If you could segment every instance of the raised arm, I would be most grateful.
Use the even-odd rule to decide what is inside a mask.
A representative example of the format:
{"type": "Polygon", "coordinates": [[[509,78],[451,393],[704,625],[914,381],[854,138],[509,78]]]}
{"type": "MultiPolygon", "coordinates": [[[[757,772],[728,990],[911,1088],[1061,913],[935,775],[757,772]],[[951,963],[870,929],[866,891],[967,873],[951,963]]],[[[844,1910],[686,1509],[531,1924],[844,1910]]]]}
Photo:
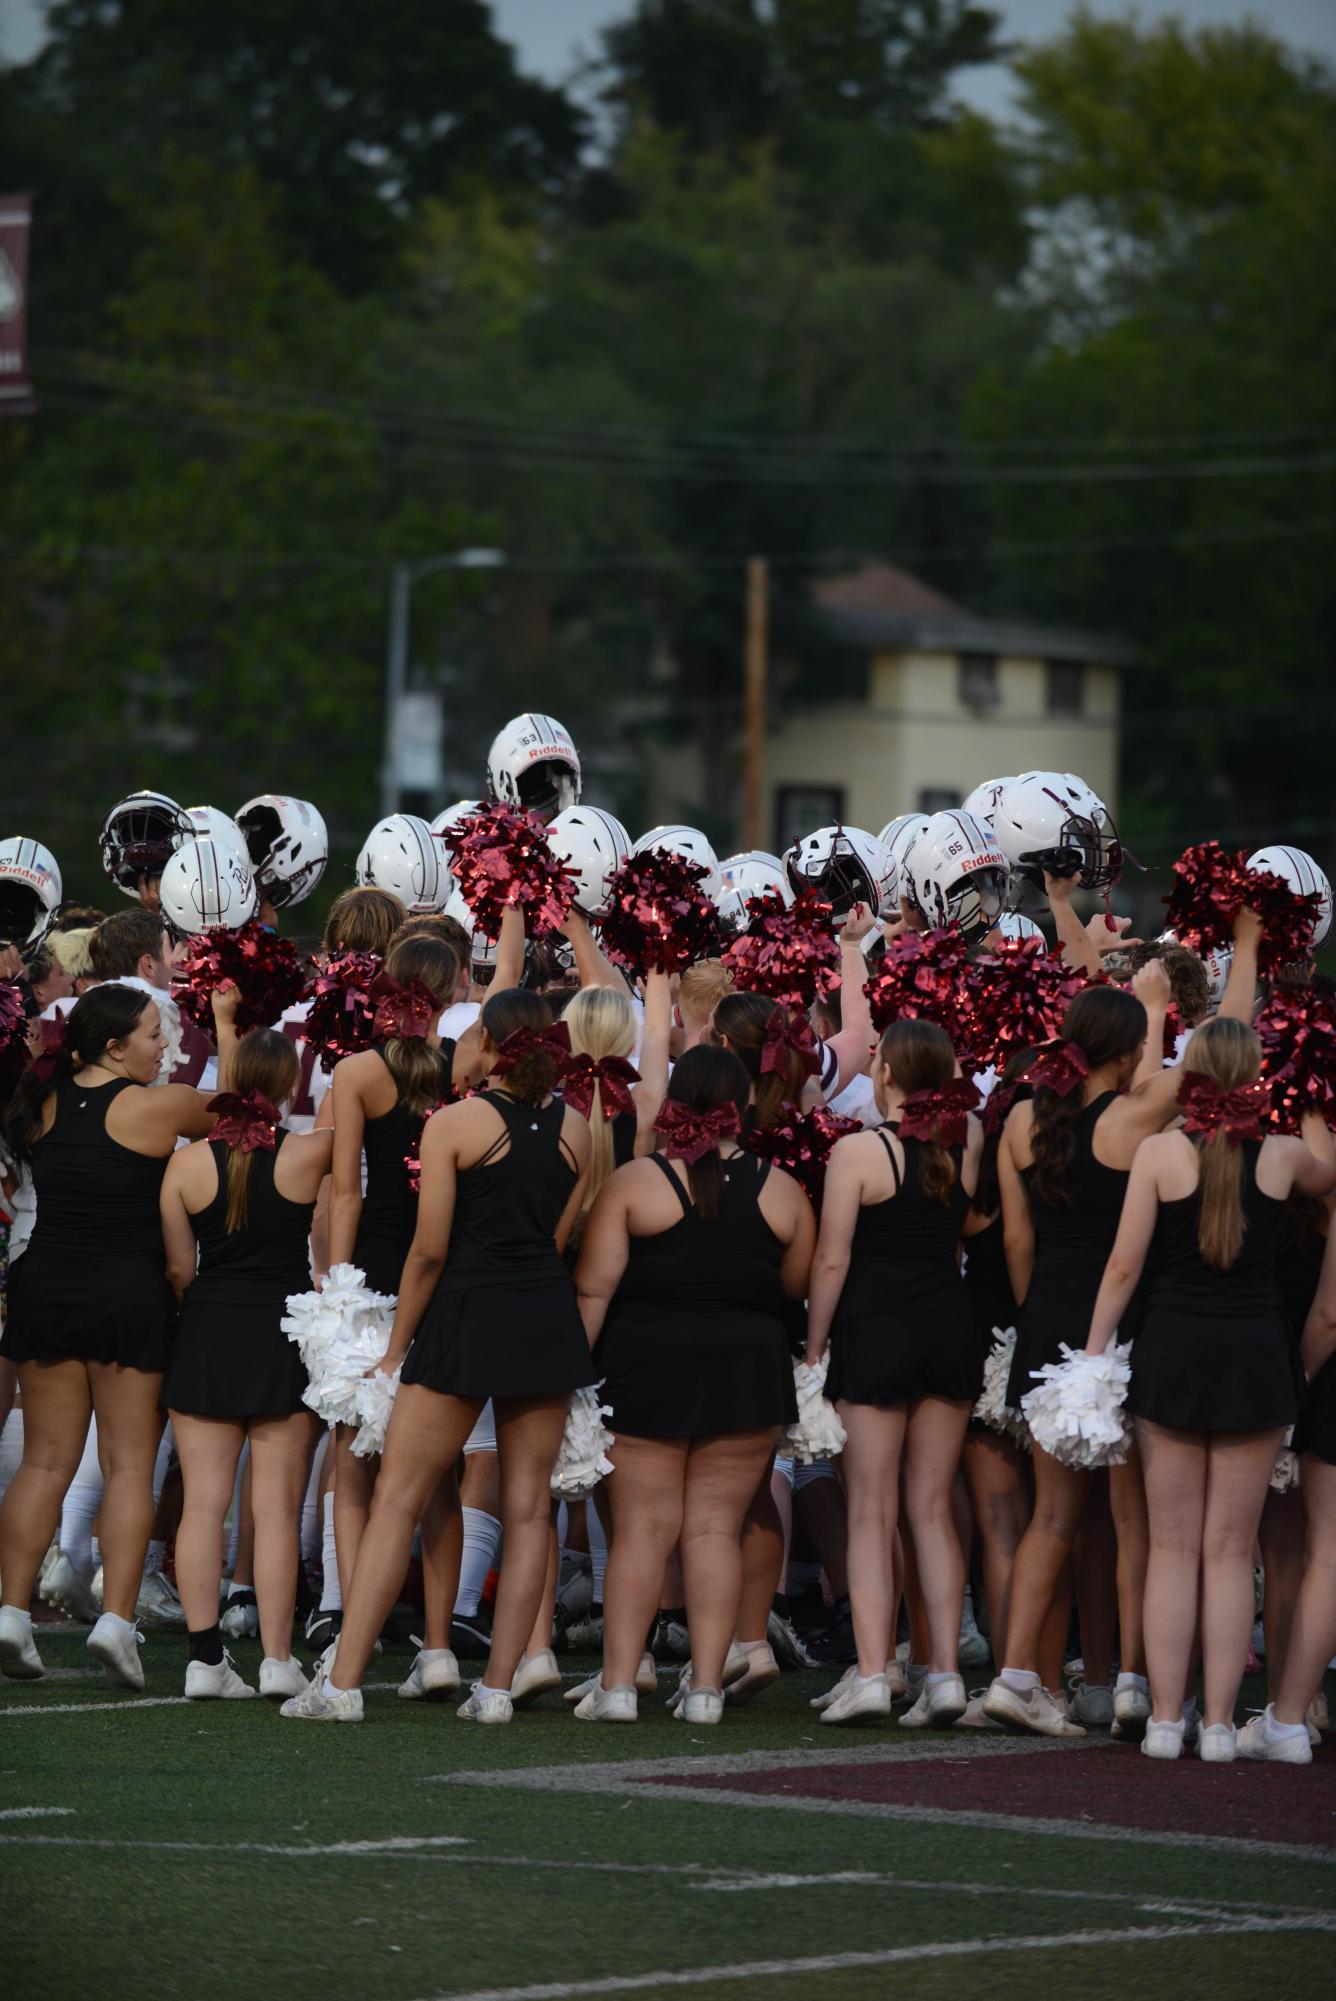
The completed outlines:
{"type": "MultiPolygon", "coordinates": [[[[1132,1083],[1132,1090],[1174,1073],[1165,1071],[1164,1058],[1165,1025],[1172,994],[1170,983],[1162,961],[1153,958],[1137,970],[1132,979],[1132,993],[1142,1002],[1147,1014],[1147,1034],[1143,1053],[1132,1083]]],[[[1175,1075],[1172,1095],[1176,1099],[1179,1078],[1175,1075]]]]}
{"type": "Polygon", "coordinates": [[[1157,1172],[1162,1147],[1180,1144],[1176,1137],[1146,1141],[1138,1150],[1132,1166],[1117,1235],[1096,1300],[1086,1346],[1091,1355],[1100,1355],[1111,1341],[1140,1278],[1155,1229],[1159,1203],[1157,1172]]]}
{"type": "Polygon", "coordinates": [[[862,1135],[851,1135],[838,1141],[831,1153],[825,1178],[821,1222],[811,1269],[805,1358],[810,1366],[818,1362],[827,1351],[831,1327],[849,1269],[852,1241],[861,1203],[864,1179],[862,1135]]]}
{"type": "Polygon", "coordinates": [[[854,1078],[867,1071],[876,1041],[866,989],[869,969],[862,948],[862,940],[875,928],[876,918],[869,906],[857,902],[849,912],[840,934],[841,962],[841,1027],[827,1045],[838,1055],[838,1072],[829,1096],[838,1096],[854,1078]]]}
{"type": "Polygon", "coordinates": [[[585,918],[573,907],[561,928],[572,947],[575,966],[581,986],[606,986],[624,990],[625,983],[603,951],[585,918]]]}
{"type": "Polygon", "coordinates": [[[1054,920],[1061,956],[1075,970],[1091,976],[1099,972],[1099,951],[1073,907],[1073,897],[1077,882],[1076,876],[1055,876],[1046,872],[1043,880],[1054,920]]]}
{"type": "Polygon", "coordinates": [[[646,979],[640,1068],[641,1080],[633,1089],[637,1120],[636,1153],[640,1155],[653,1151],[654,1121],[667,1093],[670,1057],[671,1015],[671,977],[665,972],[650,972],[646,979]]]}
{"type": "Polygon", "coordinates": [[[1236,1019],[1251,1024],[1256,1000],[1258,977],[1258,947],[1262,932],[1261,918],[1254,911],[1245,908],[1238,913],[1234,922],[1234,951],[1226,986],[1217,1013],[1222,1018],[1236,1019]]]}
{"type": "Polygon", "coordinates": [[[526,934],[523,915],[517,907],[506,907],[502,914],[497,943],[495,967],[491,991],[500,992],[519,987],[524,974],[526,934]]]}

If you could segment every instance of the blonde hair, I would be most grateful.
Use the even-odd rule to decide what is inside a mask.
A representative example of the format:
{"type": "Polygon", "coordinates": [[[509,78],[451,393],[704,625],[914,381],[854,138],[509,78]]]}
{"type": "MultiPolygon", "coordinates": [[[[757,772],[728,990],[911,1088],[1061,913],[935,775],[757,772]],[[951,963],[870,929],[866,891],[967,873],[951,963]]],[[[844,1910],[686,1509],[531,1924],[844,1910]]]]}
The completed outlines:
{"type": "MultiPolygon", "coordinates": [[[[569,1031],[572,1053],[588,1055],[596,1062],[606,1057],[629,1057],[635,1045],[637,1024],[634,1007],[627,993],[612,987],[586,987],[571,997],[562,1017],[569,1031]]],[[[577,1232],[601,1187],[615,1167],[612,1121],[603,1116],[600,1087],[596,1081],[589,1116],[592,1147],[589,1168],[577,1232]]]]}
{"type": "MultiPolygon", "coordinates": [[[[1199,1250],[1205,1263],[1223,1271],[1233,1266],[1242,1251],[1247,1226],[1243,1203],[1243,1160],[1241,1148],[1219,1135],[1190,1135],[1198,1156],[1200,1199],[1198,1229],[1199,1250]]],[[[1212,1077],[1224,1091],[1235,1091],[1258,1079],[1261,1067],[1261,1044],[1254,1029],[1241,1021],[1217,1017],[1195,1030],[1183,1057],[1183,1070],[1212,1077]]]]}
{"type": "Polygon", "coordinates": [[[681,975],[677,1004],[684,1024],[702,1026],[710,1021],[719,1002],[734,989],[733,975],[718,958],[708,958],[694,962],[681,975]]]}
{"type": "Polygon", "coordinates": [[[51,955],[72,980],[91,977],[91,942],[95,926],[54,933],[47,938],[46,945],[51,955]]]}

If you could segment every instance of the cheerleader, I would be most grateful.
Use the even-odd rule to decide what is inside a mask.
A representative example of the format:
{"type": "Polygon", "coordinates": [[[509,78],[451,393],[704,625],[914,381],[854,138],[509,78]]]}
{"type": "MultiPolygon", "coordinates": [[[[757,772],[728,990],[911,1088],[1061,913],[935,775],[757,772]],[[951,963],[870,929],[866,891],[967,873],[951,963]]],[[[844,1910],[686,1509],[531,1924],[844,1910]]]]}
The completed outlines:
{"type": "Polygon", "coordinates": [[[806,1291],[815,1230],[810,1204],[795,1180],[744,1152],[737,1142],[750,1094],[746,1068],[727,1051],[698,1046],[678,1062],[657,1121],[661,1150],[616,1172],[604,1187],[588,1225],[577,1273],[580,1306],[615,1433],[608,1487],[614,1529],[605,1588],[604,1663],[600,1680],[575,1710],[586,1721],[634,1721],[637,1713],[636,1676],[648,1630],[655,1624],[667,1560],[679,1541],[692,1654],[677,1715],[690,1723],[717,1724],[722,1716],[725,1663],[736,1626],[742,1579],[741,1534],[745,1515],[773,1457],[780,1427],[798,1415],[782,1305],[806,1291]]]}
{"type": "Polygon", "coordinates": [[[838,1141],[828,1167],[808,1314],[807,1361],[814,1365],[831,1349],[827,1388],[849,1434],[842,1460],[849,1515],[848,1563],[857,1666],[822,1712],[822,1722],[839,1725],[889,1716],[893,1697],[887,1672],[894,1608],[893,1556],[902,1457],[907,1517],[913,1537],[931,1642],[928,1670],[917,1699],[902,1721],[910,1727],[953,1722],[968,1704],[957,1658],[965,1583],[963,1556],[952,1513],[952,1491],[969,1415],[982,1387],[982,1359],[957,1253],[976,1179],[983,1131],[966,1107],[977,1095],[972,1084],[955,1081],[956,1057],[946,1032],[928,1021],[904,1020],[886,1030],[878,1050],[875,1081],[882,1126],[838,1141]]]}
{"type": "Polygon", "coordinates": [[[570,1275],[560,1257],[579,1211],[591,1147],[587,1123],[553,1094],[560,1068],[549,1005],[535,994],[509,989],[491,997],[483,1008],[480,1060],[490,1088],[432,1117],[421,1139],[421,1196],[416,1233],[403,1269],[390,1345],[379,1367],[388,1375],[403,1366],[368,1524],[358,1555],[335,1657],[322,1681],[283,1705],[283,1716],[325,1721],[361,1720],[360,1679],[404,1574],[416,1522],[454,1463],[489,1397],[495,1408],[506,1559],[496,1607],[487,1672],[458,1711],[478,1723],[506,1723],[512,1716],[511,1691],[542,1592],[548,1557],[550,1482],[572,1391],[594,1380],[570,1275]]]}
{"type": "Polygon", "coordinates": [[[253,1696],[225,1657],[218,1618],[223,1527],[243,1446],[249,1439],[251,1505],[254,1524],[253,1574],[264,1653],[259,1676],[260,1695],[287,1698],[308,1685],[291,1653],[299,1547],[299,1512],[319,1423],[303,1401],[307,1373],[280,1326],[288,1296],[307,1289],[308,1241],[314,1203],[329,1163],[333,1134],[327,1129],[306,1136],[283,1131],[280,1109],[300,1088],[298,1049],[284,1033],[267,1028],[245,1036],[233,1057],[230,1094],[212,1101],[220,1117],[211,1137],[174,1154],[162,1186],[162,1219],[169,1277],[183,1303],[164,1392],[184,1475],[184,1507],[176,1544],[177,1583],[185,1610],[190,1646],[184,1693],[194,1699],[253,1696]]]}
{"type": "Polygon", "coordinates": [[[1260,1044],[1250,1025],[1218,1018],[1196,1031],[1185,1054],[1179,1098],[1183,1129],[1145,1140],[1133,1164],[1117,1238],[1096,1300],[1087,1346],[1094,1355],[1108,1347],[1149,1258],[1150,1276],[1145,1308],[1133,1345],[1128,1410],[1135,1418],[1148,1504],[1151,1546],[1145,1597],[1145,1637],[1153,1707],[1141,1746],[1146,1756],[1173,1759],[1183,1750],[1185,1701],[1200,1609],[1205,1711],[1197,1751],[1204,1761],[1229,1762],[1236,1756],[1234,1712],[1253,1619],[1252,1553],[1276,1451],[1297,1410],[1285,1318],[1275,1267],[1290,1191],[1320,1197],[1336,1184],[1336,1151],[1319,1116],[1307,1115],[1302,1139],[1261,1137],[1260,1044]]]}
{"type": "MultiPolygon", "coordinates": [[[[113,982],[95,987],[77,1002],[63,1027],[63,1048],[26,1070],[4,1116],[5,1150],[30,1170],[39,1205],[30,1243],[10,1274],[7,1321],[0,1352],[17,1363],[25,1417],[25,1457],[0,1509],[0,1671],[16,1679],[38,1678],[44,1671],[32,1637],[28,1608],[36,1575],[59,1521],[62,1498],[80,1461],[91,1415],[95,1412],[105,1481],[100,1517],[105,1609],[89,1635],[88,1648],[115,1684],[143,1688],[135,1612],[154,1513],[152,1482],[162,1425],[159,1404],[175,1305],[165,1271],[158,1201],[167,1163],[179,1139],[203,1137],[215,1122],[204,1096],[184,1086],[154,1086],[166,1044],[157,1006],[144,991],[113,982]]],[[[233,1053],[236,988],[213,996],[221,1071],[233,1053]]]]}

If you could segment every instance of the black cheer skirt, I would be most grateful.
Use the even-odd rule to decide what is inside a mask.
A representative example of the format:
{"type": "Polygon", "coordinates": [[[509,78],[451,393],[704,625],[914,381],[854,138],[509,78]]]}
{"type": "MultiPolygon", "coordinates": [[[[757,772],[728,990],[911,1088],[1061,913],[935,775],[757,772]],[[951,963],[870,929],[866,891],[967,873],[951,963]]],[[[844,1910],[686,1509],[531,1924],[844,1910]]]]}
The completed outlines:
{"type": "Polygon", "coordinates": [[[309,1379],[297,1347],[282,1331],[279,1323],[286,1310],[286,1299],[260,1289],[250,1298],[234,1292],[228,1299],[195,1295],[194,1287],[185,1295],[163,1396],[167,1409],[185,1414],[240,1420],[252,1417],[288,1415],[306,1408],[302,1398],[309,1379]]]}
{"type": "Polygon", "coordinates": [[[788,1328],[780,1316],[748,1310],[662,1310],[647,1304],[626,1307],[611,1316],[594,1353],[596,1374],[604,1378],[599,1401],[611,1407],[610,1429],[633,1436],[691,1438],[768,1429],[796,1422],[797,1406],[788,1328]]]}
{"type": "Polygon", "coordinates": [[[1295,1430],[1294,1449],[1299,1452],[1308,1452],[1336,1466],[1336,1354],[1327,1360],[1311,1381],[1295,1430]]]}
{"type": "Polygon", "coordinates": [[[888,1291],[880,1287],[875,1301],[849,1297],[847,1289],[832,1327],[826,1393],[828,1399],[890,1408],[930,1396],[974,1405],[982,1391],[983,1357],[973,1307],[962,1281],[937,1295],[920,1297],[911,1305],[887,1305],[888,1291]]]}
{"type": "Polygon", "coordinates": [[[446,1292],[438,1290],[428,1307],[403,1364],[401,1381],[462,1398],[526,1399],[561,1396],[597,1380],[572,1283],[565,1275],[522,1285],[475,1284],[446,1292]]]}
{"type": "Polygon", "coordinates": [[[10,1266],[7,1291],[7,1316],[0,1354],[13,1363],[79,1361],[116,1365],[150,1373],[165,1371],[176,1318],[176,1301],[161,1264],[144,1253],[87,1249],[67,1255],[33,1245],[10,1266]]]}
{"type": "Polygon", "coordinates": [[[1285,1324],[1278,1312],[1273,1319],[1229,1318],[1179,1312],[1151,1305],[1133,1344],[1127,1408],[1131,1414],[1170,1428],[1199,1432],[1249,1432],[1289,1426],[1295,1421],[1297,1401],[1285,1324]]]}

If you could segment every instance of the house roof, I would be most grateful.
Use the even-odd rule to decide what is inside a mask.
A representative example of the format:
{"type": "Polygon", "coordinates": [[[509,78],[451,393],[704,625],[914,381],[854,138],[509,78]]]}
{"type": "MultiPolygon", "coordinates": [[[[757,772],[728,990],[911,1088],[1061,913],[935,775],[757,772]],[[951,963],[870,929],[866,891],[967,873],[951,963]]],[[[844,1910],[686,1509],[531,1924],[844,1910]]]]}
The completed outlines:
{"type": "Polygon", "coordinates": [[[813,594],[827,628],[842,642],[861,649],[970,653],[1092,661],[1110,665],[1127,665],[1135,658],[1132,647],[1110,636],[1073,628],[1045,626],[1032,621],[978,617],[905,570],[888,563],[876,563],[817,584],[813,594]]]}

